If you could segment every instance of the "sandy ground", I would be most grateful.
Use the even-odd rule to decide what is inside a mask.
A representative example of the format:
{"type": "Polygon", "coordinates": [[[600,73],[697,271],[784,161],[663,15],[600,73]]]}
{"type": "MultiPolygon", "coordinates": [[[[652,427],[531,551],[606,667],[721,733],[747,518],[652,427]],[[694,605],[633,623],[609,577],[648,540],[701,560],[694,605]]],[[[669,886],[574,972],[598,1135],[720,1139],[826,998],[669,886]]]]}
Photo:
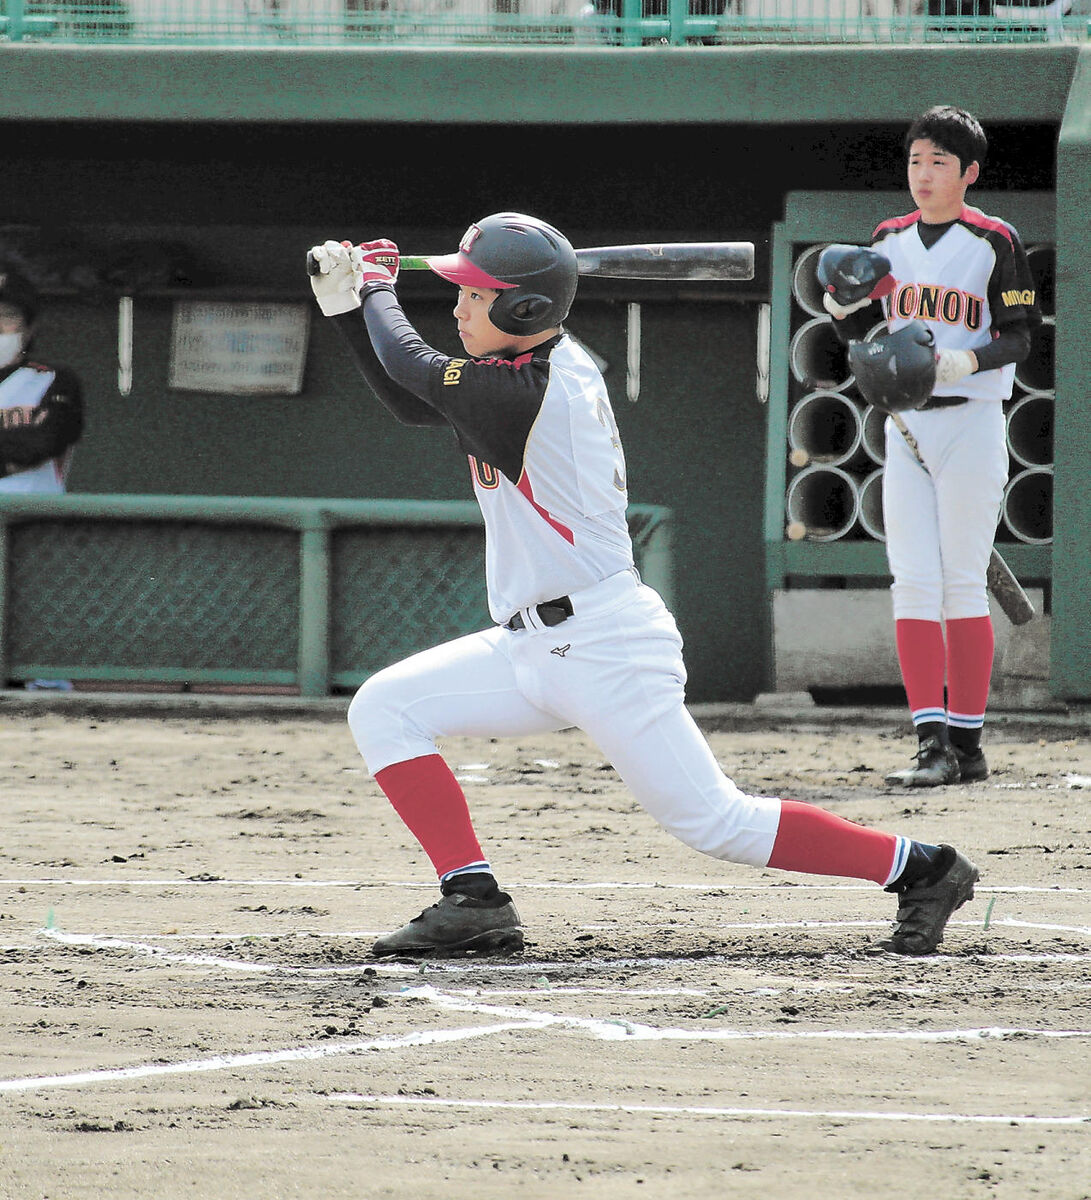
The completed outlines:
{"type": "Polygon", "coordinates": [[[444,749],[464,781],[484,844],[524,918],[529,946],[518,959],[427,962],[372,960],[369,944],[436,898],[424,859],[362,768],[336,702],[318,710],[180,709],[0,695],[0,787],[6,816],[0,855],[0,1107],[0,1196],[14,1200],[238,1198],[551,1200],[649,1197],[837,1200],[885,1195],[1074,1199],[1091,1197],[1091,853],[1091,745],[1085,720],[1029,717],[994,722],[987,745],[994,774],[986,783],[915,793],[886,788],[881,777],[913,751],[901,713],[763,713],[702,719],[723,768],[746,790],[820,802],[848,818],[963,848],[983,869],[976,900],[955,915],[940,955],[917,961],[866,952],[889,926],[895,901],[873,885],[745,868],[701,857],[668,837],[639,809],[595,748],[576,731],[527,741],[455,741],[444,749]]]}

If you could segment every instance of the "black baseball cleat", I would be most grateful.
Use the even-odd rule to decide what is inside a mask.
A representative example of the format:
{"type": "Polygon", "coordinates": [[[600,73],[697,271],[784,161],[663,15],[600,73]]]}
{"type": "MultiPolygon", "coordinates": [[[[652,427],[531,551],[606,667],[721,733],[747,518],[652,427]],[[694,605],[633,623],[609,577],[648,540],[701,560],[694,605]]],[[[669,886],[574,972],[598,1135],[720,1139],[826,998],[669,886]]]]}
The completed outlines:
{"type": "Polygon", "coordinates": [[[405,954],[412,955],[512,954],[524,949],[524,938],[519,916],[509,895],[500,891],[491,900],[482,900],[459,893],[447,895],[398,930],[377,940],[371,951],[376,956],[405,954]]]}
{"type": "Polygon", "coordinates": [[[891,785],[905,787],[932,787],[958,783],[962,777],[958,757],[953,747],[936,733],[921,740],[915,759],[915,765],[886,775],[885,782],[891,785]]]}
{"type": "Polygon", "coordinates": [[[989,771],[983,751],[979,748],[968,752],[954,745],[960,773],[960,781],[966,783],[983,781],[989,777],[989,771]]]}
{"type": "Polygon", "coordinates": [[[945,843],[940,848],[936,871],[930,876],[900,891],[898,908],[894,928],[889,938],[877,944],[876,949],[904,955],[922,956],[933,953],[943,939],[944,930],[952,913],[974,897],[974,886],[980,874],[976,865],[945,843]]]}

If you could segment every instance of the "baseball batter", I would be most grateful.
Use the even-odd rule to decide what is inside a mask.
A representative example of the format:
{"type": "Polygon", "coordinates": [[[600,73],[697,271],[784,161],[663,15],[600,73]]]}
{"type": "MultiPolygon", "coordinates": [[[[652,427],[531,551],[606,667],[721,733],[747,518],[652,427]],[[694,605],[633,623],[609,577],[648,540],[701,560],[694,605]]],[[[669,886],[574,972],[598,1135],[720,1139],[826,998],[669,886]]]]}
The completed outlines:
{"type": "Polygon", "coordinates": [[[459,287],[454,314],[464,353],[453,358],[423,343],[394,294],[400,256],[392,241],[327,242],[310,250],[312,286],[322,311],[336,321],[371,389],[399,421],[450,431],[464,455],[486,528],[486,581],[493,626],[418,654],[372,675],[359,689],[348,711],[349,726],[369,769],[436,869],[442,898],[435,905],[374,945],[375,955],[518,951],[523,945],[521,922],[510,895],[501,890],[473,826],[464,793],[436,746],[443,736],[519,736],[579,726],[596,742],[647,811],[684,844],[713,857],[763,867],[867,879],[900,895],[896,926],[881,948],[904,954],[930,954],[940,941],[950,913],[972,896],[978,869],[951,846],[926,844],[852,823],[812,805],[743,793],[723,772],[685,706],[682,639],[661,598],[637,576],[626,520],[627,467],[605,383],[593,361],[563,328],[578,285],[576,256],[567,239],[549,224],[523,214],[497,213],[469,227],[456,253],[429,260],[433,271],[459,287]]]}
{"type": "Polygon", "coordinates": [[[67,368],[47,366],[27,359],[40,304],[36,288],[21,274],[0,263],[0,493],[63,493],[74,445],[81,435],[83,423],[82,397],[78,378],[67,368]]]}
{"type": "MultiPolygon", "coordinates": [[[[923,113],[907,131],[908,182],[917,210],[881,223],[873,233],[872,249],[890,262],[889,276],[875,289],[891,332],[919,320],[932,332],[937,355],[935,388],[923,408],[901,414],[918,443],[925,470],[891,420],[886,421],[883,497],[887,553],[891,572],[896,649],[919,746],[915,764],[886,777],[889,784],[928,786],[983,780],[989,774],[981,742],[993,662],[994,636],[987,599],[987,570],[1009,471],[1003,402],[1011,397],[1016,365],[1029,354],[1033,327],[1040,322],[1033,279],[1020,238],[1010,223],[965,204],[966,190],[978,180],[988,143],[977,118],[959,108],[940,106],[923,113]]],[[[823,295],[842,341],[862,338],[879,317],[872,298],[841,305],[835,286],[823,295]]]]}

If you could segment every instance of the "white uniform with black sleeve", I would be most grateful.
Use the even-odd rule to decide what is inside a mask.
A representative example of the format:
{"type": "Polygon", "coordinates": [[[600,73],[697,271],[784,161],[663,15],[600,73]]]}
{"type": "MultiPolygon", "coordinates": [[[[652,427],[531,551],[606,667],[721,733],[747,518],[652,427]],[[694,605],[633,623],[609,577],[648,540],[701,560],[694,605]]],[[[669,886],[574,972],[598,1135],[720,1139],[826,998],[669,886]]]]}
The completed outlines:
{"type": "Polygon", "coordinates": [[[437,753],[436,739],[451,736],[511,736],[579,727],[598,745],[642,805],[664,828],[692,848],[715,857],[756,865],[767,864],[777,835],[780,800],[745,795],[726,777],[684,705],[685,674],[677,625],[658,594],[638,579],[625,517],[627,501],[624,458],[603,378],[588,355],[564,332],[514,361],[449,358],[424,344],[405,318],[393,292],[377,292],[368,298],[365,330],[358,313],[336,318],[371,388],[394,414],[405,423],[451,428],[469,460],[473,487],[485,519],[488,599],[495,626],[425,651],[381,671],[364,683],[350,706],[349,725],[372,775],[392,764],[437,753]],[[562,602],[572,615],[547,624],[537,606],[545,605],[551,620],[564,614],[552,601],[562,602]],[[382,348],[382,367],[371,344],[382,348]]]}
{"type": "MultiPolygon", "coordinates": [[[[987,616],[986,573],[1009,469],[1003,403],[1012,395],[1015,367],[1012,362],[990,369],[983,368],[953,384],[938,385],[924,409],[901,414],[918,443],[929,472],[925,473],[893,422],[887,419],[883,499],[887,550],[893,581],[894,618],[933,621],[987,616]]],[[[1004,328],[1035,323],[1034,283],[1019,236],[1009,223],[965,205],[958,219],[943,227],[921,226],[919,211],[881,223],[873,234],[872,247],[889,259],[896,287],[882,301],[889,329],[894,331],[917,318],[933,332],[937,349],[972,350],[983,356],[1004,328]]]]}

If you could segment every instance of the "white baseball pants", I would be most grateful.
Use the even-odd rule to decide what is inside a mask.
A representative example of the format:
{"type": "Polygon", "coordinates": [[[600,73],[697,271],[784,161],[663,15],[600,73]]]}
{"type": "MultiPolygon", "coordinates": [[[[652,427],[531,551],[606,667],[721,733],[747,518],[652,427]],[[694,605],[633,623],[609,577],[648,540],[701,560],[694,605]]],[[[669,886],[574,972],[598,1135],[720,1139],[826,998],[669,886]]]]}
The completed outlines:
{"type": "Polygon", "coordinates": [[[571,597],[574,615],[558,626],[543,627],[532,610],[524,615],[529,627],[515,632],[496,626],[426,650],[375,674],[362,685],[350,705],[348,720],[354,739],[372,775],[393,763],[437,753],[436,739],[454,736],[522,736],[578,726],[599,746],[641,805],[671,834],[693,849],[720,859],[764,867],[772,851],[781,813],[779,799],[746,795],[725,775],[684,704],[685,671],[681,639],[674,620],[657,593],[627,570],[571,597]]]}

